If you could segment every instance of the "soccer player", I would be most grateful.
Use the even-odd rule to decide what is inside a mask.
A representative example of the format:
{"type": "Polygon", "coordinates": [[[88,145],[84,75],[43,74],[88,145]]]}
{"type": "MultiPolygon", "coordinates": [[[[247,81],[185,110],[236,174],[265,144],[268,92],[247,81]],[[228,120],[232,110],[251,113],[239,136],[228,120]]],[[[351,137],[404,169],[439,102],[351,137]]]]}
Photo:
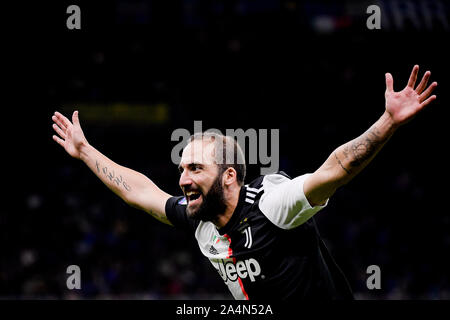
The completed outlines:
{"type": "Polygon", "coordinates": [[[201,251],[210,261],[225,282],[235,299],[353,299],[352,292],[344,276],[329,253],[317,230],[313,216],[326,205],[336,189],[346,184],[366,166],[399,127],[411,119],[437,97],[430,95],[438,83],[427,86],[431,72],[426,72],[416,87],[416,81],[419,68],[416,64],[413,69],[406,87],[402,91],[394,92],[392,74],[386,73],[385,110],[381,117],[362,135],[334,150],[325,162],[313,173],[308,173],[292,179],[282,172],[262,176],[244,185],[246,169],[242,151],[234,139],[209,132],[194,135],[183,151],[179,166],[180,174],[179,184],[184,194],[176,198],[163,191],[144,175],[113,162],[88,143],[81,128],[77,110],[73,113],[72,122],[57,111],[52,118],[55,132],[53,139],[73,157],[80,159],[114,192],[129,204],[147,212],[162,222],[191,231],[194,235],[201,251]]]}

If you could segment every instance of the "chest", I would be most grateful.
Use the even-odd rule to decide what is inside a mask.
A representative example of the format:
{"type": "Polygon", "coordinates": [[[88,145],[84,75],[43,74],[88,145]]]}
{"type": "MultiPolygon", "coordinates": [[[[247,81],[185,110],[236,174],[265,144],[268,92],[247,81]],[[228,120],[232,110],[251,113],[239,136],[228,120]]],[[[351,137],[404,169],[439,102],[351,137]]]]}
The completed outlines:
{"type": "Polygon", "coordinates": [[[220,234],[216,228],[212,223],[201,223],[198,228],[195,235],[200,249],[204,256],[211,260],[224,260],[231,259],[238,260],[258,256],[260,258],[269,253],[269,248],[275,248],[280,239],[279,233],[276,227],[271,224],[265,217],[245,217],[239,220],[231,230],[224,234],[220,234]]]}

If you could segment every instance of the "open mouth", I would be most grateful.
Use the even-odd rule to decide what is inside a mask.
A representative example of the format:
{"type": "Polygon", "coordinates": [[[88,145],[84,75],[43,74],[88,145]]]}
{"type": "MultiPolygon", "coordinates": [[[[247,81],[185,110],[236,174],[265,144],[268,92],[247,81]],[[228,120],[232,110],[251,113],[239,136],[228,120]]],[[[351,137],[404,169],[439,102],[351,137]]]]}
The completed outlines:
{"type": "Polygon", "coordinates": [[[194,204],[200,201],[199,199],[201,198],[201,193],[196,191],[190,191],[186,193],[186,197],[188,204],[194,204]]]}

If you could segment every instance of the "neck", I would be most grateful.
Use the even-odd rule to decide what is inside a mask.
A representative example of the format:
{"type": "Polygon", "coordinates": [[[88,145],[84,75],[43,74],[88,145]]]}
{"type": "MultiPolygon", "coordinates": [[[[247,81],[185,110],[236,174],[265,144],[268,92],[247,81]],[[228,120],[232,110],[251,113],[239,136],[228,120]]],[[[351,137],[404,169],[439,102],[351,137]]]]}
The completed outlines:
{"type": "Polygon", "coordinates": [[[241,187],[239,186],[233,186],[232,189],[227,192],[226,191],[225,198],[226,208],[224,212],[221,214],[217,215],[217,217],[212,221],[216,226],[219,229],[225,226],[231,218],[237,206],[239,199],[240,191],[241,187]]]}

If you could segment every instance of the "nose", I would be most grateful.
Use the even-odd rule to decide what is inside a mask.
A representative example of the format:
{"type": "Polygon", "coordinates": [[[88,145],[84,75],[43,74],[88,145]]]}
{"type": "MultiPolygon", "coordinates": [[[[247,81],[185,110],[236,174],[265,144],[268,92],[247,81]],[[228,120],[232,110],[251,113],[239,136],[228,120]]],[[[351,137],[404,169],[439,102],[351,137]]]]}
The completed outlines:
{"type": "Polygon", "coordinates": [[[181,174],[179,182],[179,185],[183,191],[189,186],[192,185],[193,182],[188,172],[187,171],[189,170],[184,170],[181,174]]]}

